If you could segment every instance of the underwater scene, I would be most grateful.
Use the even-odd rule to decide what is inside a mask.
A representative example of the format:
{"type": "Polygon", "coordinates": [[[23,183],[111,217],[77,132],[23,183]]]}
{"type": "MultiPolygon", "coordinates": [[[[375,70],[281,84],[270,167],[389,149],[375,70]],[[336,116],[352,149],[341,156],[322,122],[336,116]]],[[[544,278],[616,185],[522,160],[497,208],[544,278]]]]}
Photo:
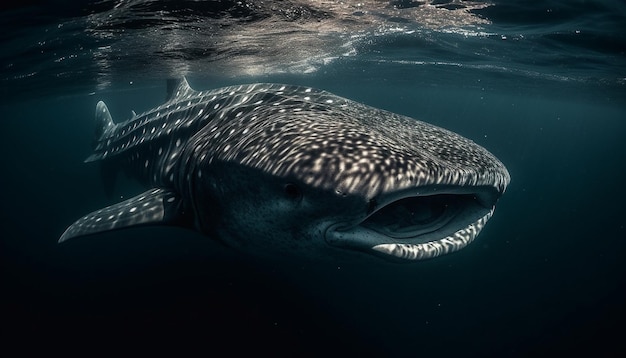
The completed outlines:
{"type": "Polygon", "coordinates": [[[31,0],[0,5],[0,148],[3,154],[0,250],[0,353],[6,357],[45,355],[102,356],[459,357],[517,357],[586,354],[596,357],[622,357],[626,311],[626,189],[626,3],[617,0],[585,1],[362,0],[356,1],[31,0]]]}

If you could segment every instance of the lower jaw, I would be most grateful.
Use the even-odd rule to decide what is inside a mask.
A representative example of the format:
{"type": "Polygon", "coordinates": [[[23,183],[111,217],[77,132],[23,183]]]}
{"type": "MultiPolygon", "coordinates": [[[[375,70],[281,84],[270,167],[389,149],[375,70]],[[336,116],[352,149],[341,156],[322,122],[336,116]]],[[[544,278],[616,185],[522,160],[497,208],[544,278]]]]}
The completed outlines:
{"type": "Polygon", "coordinates": [[[409,262],[428,259],[437,257],[460,250],[471,243],[478,235],[493,214],[494,208],[491,208],[486,214],[476,221],[469,225],[449,235],[436,239],[427,241],[414,239],[404,239],[400,240],[389,237],[387,242],[381,242],[379,234],[363,228],[355,231],[350,231],[342,232],[335,230],[332,232],[327,232],[326,241],[331,245],[361,251],[365,251],[388,260],[405,262],[409,262]]]}

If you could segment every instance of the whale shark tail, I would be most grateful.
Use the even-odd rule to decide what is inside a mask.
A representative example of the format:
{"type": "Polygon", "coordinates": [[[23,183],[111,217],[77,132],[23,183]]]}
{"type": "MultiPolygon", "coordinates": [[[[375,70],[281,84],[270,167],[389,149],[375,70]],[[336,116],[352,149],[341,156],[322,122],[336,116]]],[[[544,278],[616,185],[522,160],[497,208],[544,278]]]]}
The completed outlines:
{"type": "MultiPolygon", "coordinates": [[[[95,128],[93,142],[93,148],[96,149],[98,145],[106,134],[114,130],[116,124],[114,123],[110,113],[106,105],[103,101],[99,101],[96,106],[95,115],[95,128]]],[[[85,163],[94,161],[98,160],[102,158],[102,156],[95,153],[90,156],[84,161],[85,163]]]]}
{"type": "MultiPolygon", "coordinates": [[[[96,106],[95,115],[95,128],[93,142],[93,148],[96,149],[98,145],[108,133],[114,130],[116,126],[106,105],[103,101],[99,101],[96,106]]],[[[113,195],[118,170],[117,169],[117,163],[113,163],[109,160],[105,160],[100,163],[100,170],[105,193],[108,197],[112,197],[113,195]]],[[[85,160],[86,163],[96,161],[102,159],[102,157],[94,153],[85,160]]]]}
{"type": "Polygon", "coordinates": [[[114,128],[115,124],[108,109],[106,105],[103,101],[99,101],[96,106],[95,117],[95,127],[96,125],[94,136],[94,148],[106,133],[114,128]]]}

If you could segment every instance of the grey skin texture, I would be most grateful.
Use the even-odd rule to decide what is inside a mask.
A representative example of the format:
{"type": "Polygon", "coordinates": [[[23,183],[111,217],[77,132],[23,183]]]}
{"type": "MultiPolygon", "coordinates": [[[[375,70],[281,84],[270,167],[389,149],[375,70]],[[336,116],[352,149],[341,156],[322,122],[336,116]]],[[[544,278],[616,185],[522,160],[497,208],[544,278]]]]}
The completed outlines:
{"type": "Polygon", "coordinates": [[[255,254],[283,257],[339,258],[345,256],[378,256],[394,261],[407,262],[431,258],[459,250],[474,240],[494,212],[496,202],[508,185],[510,176],[503,164],[484,148],[453,132],[407,117],[378,109],[313,88],[289,85],[263,83],[228,87],[197,92],[184,80],[168,83],[169,98],[164,104],[116,125],[103,101],[97,104],[95,150],[86,162],[101,161],[105,174],[123,169],[150,189],[140,195],[89,214],[79,219],[64,232],[59,241],[140,225],[170,225],[191,228],[233,247],[255,254]]]}

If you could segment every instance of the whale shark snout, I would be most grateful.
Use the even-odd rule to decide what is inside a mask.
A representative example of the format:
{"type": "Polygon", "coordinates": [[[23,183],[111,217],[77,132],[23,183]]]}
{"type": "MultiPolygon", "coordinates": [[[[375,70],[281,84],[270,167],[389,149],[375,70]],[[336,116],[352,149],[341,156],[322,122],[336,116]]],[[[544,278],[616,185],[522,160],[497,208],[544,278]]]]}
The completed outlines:
{"type": "Polygon", "coordinates": [[[497,202],[510,181],[509,173],[501,162],[484,148],[455,133],[414,119],[371,107],[313,88],[276,84],[255,84],[229,87],[206,91],[194,91],[184,79],[169,86],[169,97],[165,104],[115,125],[103,101],[96,107],[96,142],[94,152],[87,160],[118,165],[151,189],[136,197],[86,215],[70,226],[59,241],[137,225],[172,225],[191,228],[243,251],[273,255],[324,257],[345,253],[374,256],[405,262],[431,258],[459,250],[473,241],[493,214],[497,202]]]}

